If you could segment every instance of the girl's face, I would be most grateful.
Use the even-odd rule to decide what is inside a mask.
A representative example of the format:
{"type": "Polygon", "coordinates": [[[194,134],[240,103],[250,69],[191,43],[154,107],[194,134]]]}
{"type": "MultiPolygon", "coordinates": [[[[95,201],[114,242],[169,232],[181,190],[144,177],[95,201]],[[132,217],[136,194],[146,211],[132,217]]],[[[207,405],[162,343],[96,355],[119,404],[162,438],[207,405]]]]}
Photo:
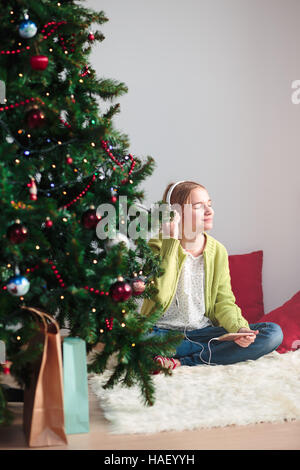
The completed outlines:
{"type": "Polygon", "coordinates": [[[193,233],[196,236],[199,232],[206,231],[212,229],[213,225],[213,221],[214,211],[212,208],[212,202],[208,193],[205,189],[199,187],[195,188],[191,191],[187,202],[182,209],[183,236],[187,236],[187,238],[191,238],[189,234],[193,233]]]}

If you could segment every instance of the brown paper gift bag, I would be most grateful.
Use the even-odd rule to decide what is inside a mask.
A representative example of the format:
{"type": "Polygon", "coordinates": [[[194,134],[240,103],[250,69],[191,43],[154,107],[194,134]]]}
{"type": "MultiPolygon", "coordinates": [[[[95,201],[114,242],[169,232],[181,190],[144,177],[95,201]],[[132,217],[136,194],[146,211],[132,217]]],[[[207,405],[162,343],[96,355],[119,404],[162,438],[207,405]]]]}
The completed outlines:
{"type": "Polygon", "coordinates": [[[21,307],[38,316],[39,322],[40,330],[30,342],[29,347],[34,347],[38,344],[44,344],[42,353],[33,366],[33,373],[31,377],[29,386],[24,389],[24,397],[23,426],[29,447],[55,446],[68,444],[64,428],[63,384],[62,371],[62,358],[61,343],[59,331],[59,325],[53,317],[36,308],[23,306],[21,307]]]}

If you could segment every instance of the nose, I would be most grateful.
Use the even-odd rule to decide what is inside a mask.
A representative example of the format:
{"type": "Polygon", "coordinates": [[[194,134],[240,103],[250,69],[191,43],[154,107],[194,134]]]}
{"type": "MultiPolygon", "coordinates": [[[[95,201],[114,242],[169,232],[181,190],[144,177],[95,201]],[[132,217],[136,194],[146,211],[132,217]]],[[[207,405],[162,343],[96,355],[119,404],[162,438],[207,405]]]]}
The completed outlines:
{"type": "Polygon", "coordinates": [[[206,206],[206,208],[204,212],[204,217],[206,218],[210,216],[212,217],[213,215],[213,210],[211,206],[206,206]]]}
{"type": "Polygon", "coordinates": [[[212,207],[208,205],[205,204],[205,213],[212,213],[213,211],[212,207]]]}

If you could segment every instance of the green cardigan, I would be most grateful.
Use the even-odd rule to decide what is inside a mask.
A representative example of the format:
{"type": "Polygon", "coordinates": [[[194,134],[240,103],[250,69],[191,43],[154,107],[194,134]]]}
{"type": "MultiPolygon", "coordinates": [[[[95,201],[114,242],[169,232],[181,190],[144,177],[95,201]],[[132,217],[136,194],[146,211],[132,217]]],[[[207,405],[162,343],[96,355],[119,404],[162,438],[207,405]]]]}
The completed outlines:
{"type": "MultiPolygon", "coordinates": [[[[211,320],[214,326],[220,326],[229,332],[237,332],[241,327],[245,327],[249,328],[249,324],[242,315],[240,307],[235,303],[236,299],[232,291],[227,250],[224,245],[205,232],[203,232],[206,239],[206,244],[203,253],[204,259],[205,281],[205,303],[206,311],[205,315],[211,320]]],[[[157,300],[163,305],[163,313],[168,309],[176,292],[180,273],[185,260],[188,255],[183,249],[178,239],[172,238],[163,238],[160,232],[157,238],[152,238],[147,242],[154,252],[161,255],[162,259],[162,266],[165,271],[161,276],[154,279],[154,284],[158,291],[156,295],[150,299],[145,298],[141,310],[141,315],[149,315],[156,307],[157,300]]]]}

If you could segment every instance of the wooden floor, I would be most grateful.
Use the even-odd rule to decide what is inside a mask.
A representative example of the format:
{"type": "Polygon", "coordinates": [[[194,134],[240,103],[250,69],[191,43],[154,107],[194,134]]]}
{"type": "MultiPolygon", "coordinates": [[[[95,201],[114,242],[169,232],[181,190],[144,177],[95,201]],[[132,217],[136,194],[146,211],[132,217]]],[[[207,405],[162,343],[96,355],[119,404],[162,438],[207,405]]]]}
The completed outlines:
{"type": "MultiPolygon", "coordinates": [[[[68,446],[48,447],[44,449],[75,450],[184,450],[210,450],[214,449],[223,450],[254,450],[258,449],[271,450],[300,450],[300,421],[286,423],[272,424],[267,423],[254,425],[240,426],[231,426],[206,430],[202,429],[193,431],[175,432],[163,432],[155,434],[115,435],[109,433],[109,424],[105,419],[94,394],[90,393],[90,432],[86,434],[68,435],[68,446]]],[[[19,403],[10,403],[10,409],[15,413],[15,419],[12,425],[0,428],[0,450],[28,449],[24,437],[22,429],[22,413],[23,405],[19,403]]]]}

